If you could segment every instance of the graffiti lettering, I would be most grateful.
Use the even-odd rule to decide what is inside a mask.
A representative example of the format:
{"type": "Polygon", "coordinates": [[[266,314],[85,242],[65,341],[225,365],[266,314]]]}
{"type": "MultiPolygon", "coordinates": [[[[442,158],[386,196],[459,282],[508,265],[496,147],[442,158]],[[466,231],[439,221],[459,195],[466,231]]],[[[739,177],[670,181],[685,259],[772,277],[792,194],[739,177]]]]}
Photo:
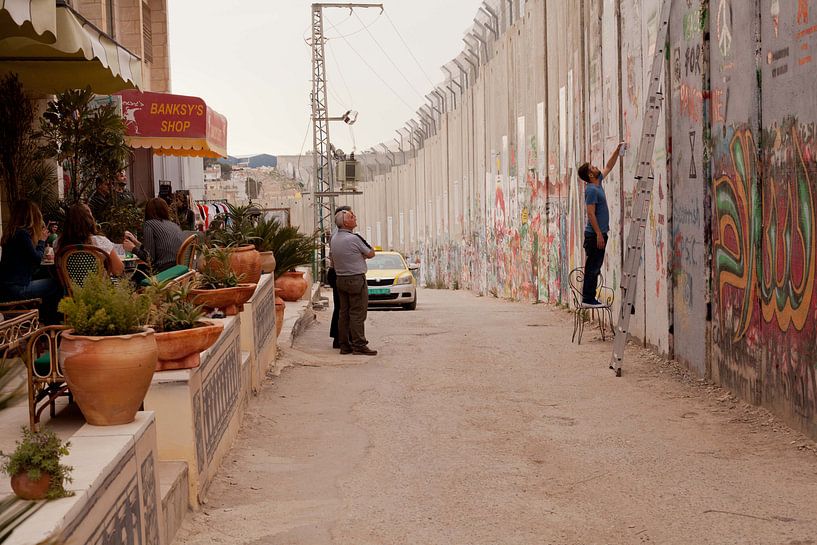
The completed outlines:
{"type": "Polygon", "coordinates": [[[772,146],[767,152],[767,161],[769,168],[763,188],[762,198],[763,210],[761,304],[764,320],[769,323],[775,318],[781,331],[787,331],[792,324],[797,331],[802,330],[808,318],[814,287],[817,258],[817,237],[814,220],[814,204],[810,177],[803,154],[803,148],[795,121],[789,117],[782,126],[772,129],[767,137],[772,146]]]}
{"type": "Polygon", "coordinates": [[[689,117],[692,121],[699,122],[701,117],[703,98],[701,89],[686,84],[682,84],[680,90],[680,102],[682,115],[689,117]]]}
{"type": "Polygon", "coordinates": [[[797,23],[800,24],[804,24],[808,23],[809,19],[809,11],[808,0],[798,0],[797,23]]]}
{"type": "Polygon", "coordinates": [[[714,254],[715,270],[721,313],[721,327],[725,332],[724,310],[729,307],[728,300],[731,291],[737,291],[739,304],[734,305],[738,318],[732,337],[735,342],[744,337],[752,319],[756,288],[756,241],[759,236],[760,199],[756,183],[757,165],[754,140],[750,130],[740,130],[734,135],[729,146],[734,177],[723,175],[714,181],[715,206],[717,239],[714,243],[714,254]]]}
{"type": "Polygon", "coordinates": [[[682,203],[676,202],[673,207],[673,222],[677,225],[700,225],[700,207],[696,201],[693,207],[685,207],[682,203]]]}
{"type": "Polygon", "coordinates": [[[683,22],[683,30],[685,40],[689,40],[694,36],[702,33],[704,22],[704,18],[701,8],[693,10],[684,15],[683,22]]]}
{"type": "Polygon", "coordinates": [[[702,249],[702,244],[693,236],[686,235],[676,232],[673,240],[674,254],[674,267],[680,269],[683,265],[692,266],[696,266],[700,263],[697,255],[702,249]]]}
{"type": "Polygon", "coordinates": [[[687,47],[685,54],[685,72],[687,76],[701,73],[701,59],[702,49],[700,44],[693,47],[687,47]]]}

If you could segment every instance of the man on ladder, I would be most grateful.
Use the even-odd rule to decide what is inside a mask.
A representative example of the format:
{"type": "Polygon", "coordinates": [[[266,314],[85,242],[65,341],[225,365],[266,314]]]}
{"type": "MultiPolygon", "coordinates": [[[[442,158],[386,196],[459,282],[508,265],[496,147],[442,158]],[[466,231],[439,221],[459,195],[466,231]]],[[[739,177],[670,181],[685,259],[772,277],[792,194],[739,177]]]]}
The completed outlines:
{"type": "Polygon", "coordinates": [[[671,0],[663,0],[656,35],[655,48],[648,92],[644,112],[641,138],[639,142],[635,166],[636,185],[631,215],[631,222],[625,245],[625,258],[622,268],[621,295],[621,310],[615,332],[610,368],[614,370],[616,376],[621,376],[621,366],[629,332],[630,317],[635,311],[637,282],[642,259],[647,219],[649,212],[654,176],[652,166],[652,161],[657,131],[659,125],[663,101],[662,84],[662,73],[665,60],[666,43],[670,12],[671,0]]]}
{"type": "Polygon", "coordinates": [[[597,300],[596,295],[598,279],[604,259],[609,229],[609,212],[605,193],[601,183],[613,168],[618,159],[623,143],[617,146],[603,170],[584,162],[578,169],[578,176],[586,183],[585,192],[585,201],[587,212],[587,222],[584,232],[584,247],[586,255],[583,286],[582,303],[590,307],[600,307],[605,306],[597,300]]]}

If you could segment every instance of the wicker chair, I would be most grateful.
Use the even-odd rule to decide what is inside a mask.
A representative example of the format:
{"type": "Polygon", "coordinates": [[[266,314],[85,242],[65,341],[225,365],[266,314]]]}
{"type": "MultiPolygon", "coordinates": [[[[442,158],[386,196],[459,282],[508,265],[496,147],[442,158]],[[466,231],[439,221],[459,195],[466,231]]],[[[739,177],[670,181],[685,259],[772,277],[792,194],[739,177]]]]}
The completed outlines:
{"type": "Polygon", "coordinates": [[[110,263],[110,257],[102,250],[96,246],[85,244],[77,244],[61,248],[55,259],[60,280],[66,289],[69,296],[72,295],[72,284],[82,286],[88,274],[101,271],[108,275],[110,263]]]}
{"type": "Polygon", "coordinates": [[[194,234],[186,238],[180,246],[176,256],[176,265],[169,268],[152,276],[145,276],[139,283],[142,288],[149,286],[153,282],[170,282],[182,284],[188,282],[194,278],[196,274],[196,266],[199,256],[199,236],[194,234]]]}
{"type": "Polygon", "coordinates": [[[570,273],[568,279],[574,305],[574,324],[572,342],[576,342],[577,337],[580,345],[584,326],[584,314],[589,311],[592,319],[598,319],[603,342],[605,338],[605,318],[609,319],[610,328],[612,333],[613,322],[612,315],[612,307],[615,295],[613,289],[604,285],[604,277],[600,273],[597,291],[597,300],[601,302],[603,306],[591,306],[582,302],[582,294],[584,278],[584,267],[574,268],[570,273]]]}
{"type": "Polygon", "coordinates": [[[199,239],[198,235],[194,234],[186,238],[178,250],[176,258],[176,264],[185,266],[191,270],[195,270],[197,266],[195,266],[199,256],[199,239]]]}
{"type": "Polygon", "coordinates": [[[58,348],[61,334],[67,328],[64,326],[47,326],[40,329],[29,338],[23,357],[27,372],[28,380],[28,399],[31,431],[38,431],[41,413],[48,407],[52,418],[56,415],[56,408],[55,402],[59,397],[67,396],[70,403],[72,399],[59,362],[58,348]]]}

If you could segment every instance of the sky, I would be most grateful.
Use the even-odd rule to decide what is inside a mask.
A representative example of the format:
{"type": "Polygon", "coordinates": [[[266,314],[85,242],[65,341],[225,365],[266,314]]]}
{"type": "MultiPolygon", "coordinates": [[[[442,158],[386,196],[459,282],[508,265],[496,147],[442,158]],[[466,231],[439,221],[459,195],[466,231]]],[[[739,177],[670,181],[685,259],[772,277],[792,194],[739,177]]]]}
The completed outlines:
{"type": "MultiPolygon", "coordinates": [[[[311,89],[311,49],[304,40],[310,36],[311,0],[242,0],[232,3],[218,0],[175,0],[168,2],[172,93],[197,96],[228,119],[228,153],[235,156],[262,153],[285,155],[309,151],[312,147],[309,94],[311,89]]],[[[335,122],[330,124],[331,143],[345,151],[362,150],[397,137],[395,131],[412,118],[433,86],[445,78],[440,66],[454,58],[463,48],[462,38],[476,15],[481,0],[383,0],[385,11],[382,15],[378,8],[356,9],[351,15],[348,9],[330,8],[324,9],[327,56],[328,103],[330,115],[338,116],[350,109],[360,112],[353,127],[335,122]]]]}

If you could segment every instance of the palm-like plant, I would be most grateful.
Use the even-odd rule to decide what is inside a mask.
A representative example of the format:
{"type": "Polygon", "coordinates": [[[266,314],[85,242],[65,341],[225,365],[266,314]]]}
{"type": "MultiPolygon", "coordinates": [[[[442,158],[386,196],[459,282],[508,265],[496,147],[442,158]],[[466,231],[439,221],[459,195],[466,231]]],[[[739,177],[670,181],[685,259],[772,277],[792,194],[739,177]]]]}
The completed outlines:
{"type": "Polygon", "coordinates": [[[217,228],[208,229],[208,239],[211,244],[223,247],[230,247],[256,243],[257,238],[254,234],[256,220],[259,214],[258,208],[251,204],[245,205],[234,205],[227,202],[227,212],[216,217],[217,228]]]}
{"type": "Polygon", "coordinates": [[[56,175],[54,167],[45,161],[35,139],[36,133],[34,126],[35,115],[32,103],[15,73],[0,78],[0,179],[4,184],[9,202],[23,198],[34,201],[48,217],[53,217],[57,206],[57,197],[56,175]]]}
{"type": "Polygon", "coordinates": [[[275,254],[276,265],[274,273],[275,279],[299,266],[309,264],[313,261],[315,252],[319,247],[316,234],[308,235],[299,232],[297,227],[283,226],[274,218],[268,221],[265,245],[275,254]]]}

